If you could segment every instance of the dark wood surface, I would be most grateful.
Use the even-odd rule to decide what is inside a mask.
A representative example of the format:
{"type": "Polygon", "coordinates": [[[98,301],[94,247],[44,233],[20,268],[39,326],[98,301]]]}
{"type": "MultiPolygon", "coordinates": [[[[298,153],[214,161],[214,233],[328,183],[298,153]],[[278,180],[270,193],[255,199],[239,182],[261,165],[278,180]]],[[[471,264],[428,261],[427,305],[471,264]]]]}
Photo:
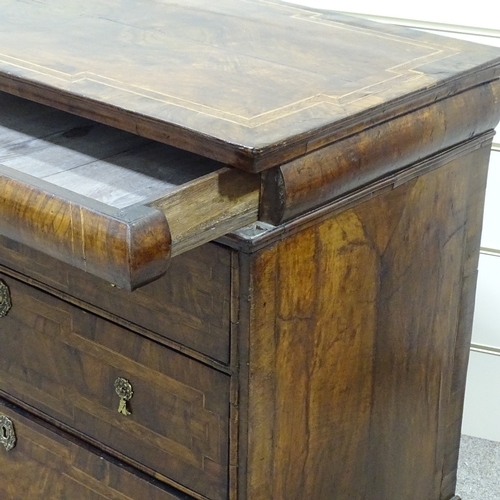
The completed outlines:
{"type": "Polygon", "coordinates": [[[189,489],[214,500],[224,500],[227,494],[228,458],[229,377],[202,364],[33,288],[8,277],[3,278],[11,293],[12,309],[2,321],[2,355],[0,359],[0,391],[8,397],[35,408],[107,450],[165,480],[189,489]],[[132,386],[133,395],[128,404],[131,415],[125,416],[118,412],[120,400],[113,385],[118,377],[126,378],[132,386]]]}
{"type": "Polygon", "coordinates": [[[246,309],[250,323],[241,322],[247,337],[241,344],[242,366],[249,364],[244,392],[248,397],[248,412],[241,419],[241,445],[249,457],[241,471],[242,498],[331,499],[441,499],[453,496],[456,454],[470,327],[472,297],[479,244],[479,215],[484,192],[485,166],[489,153],[489,143],[479,150],[462,156],[440,168],[405,183],[294,234],[249,258],[251,307],[246,309]]]}
{"type": "MultiPolygon", "coordinates": [[[[84,439],[169,483],[192,491],[193,499],[210,491],[214,498],[227,491],[230,500],[297,499],[397,498],[402,500],[451,498],[454,492],[458,436],[463,395],[486,168],[491,134],[463,144],[444,164],[440,153],[432,169],[409,167],[394,185],[378,187],[366,201],[358,200],[317,215],[316,221],[305,217],[271,231],[274,237],[247,257],[211,243],[177,258],[176,273],[131,294],[67,266],[54,266],[55,260],[2,237],[0,260],[14,274],[36,288],[4,278],[13,291],[13,310],[1,320],[3,346],[0,367],[0,382],[6,388],[6,395],[84,439]],[[193,387],[210,384],[207,373],[218,379],[206,400],[225,407],[226,423],[231,410],[231,433],[226,435],[226,472],[217,487],[210,478],[183,465],[185,475],[171,463],[188,458],[177,447],[174,459],[155,460],[168,449],[168,428],[152,420],[173,390],[171,383],[159,384],[164,391],[152,393],[151,381],[164,358],[164,373],[193,387]],[[199,362],[175,352],[116,325],[125,319],[156,328],[184,309],[195,323],[219,296],[222,310],[229,314],[239,334],[233,337],[231,366],[213,365],[198,354],[199,362]],[[101,381],[112,380],[118,367],[140,380],[138,396],[131,400],[132,417],[143,418],[162,436],[151,446],[149,429],[142,424],[112,419],[117,398],[110,386],[102,393],[101,381]],[[101,320],[86,309],[112,320],[101,320]],[[204,283],[212,297],[204,295],[204,283]]],[[[169,344],[177,352],[194,341],[203,346],[203,323],[190,341],[188,331],[179,325],[164,334],[181,340],[169,344]]],[[[176,439],[189,439],[187,413],[178,406],[174,408],[176,439]]],[[[211,437],[210,427],[201,428],[199,406],[194,406],[196,431],[211,437]]],[[[61,486],[66,482],[53,477],[54,484],[61,486]]],[[[195,452],[200,452],[200,442],[194,442],[195,452]]],[[[211,463],[206,474],[214,473],[211,463]]]]}
{"type": "Polygon", "coordinates": [[[171,235],[164,213],[148,207],[135,207],[124,210],[116,209],[8,168],[0,165],[0,180],[2,187],[0,198],[0,233],[43,251],[59,260],[98,276],[125,289],[131,290],[163,275],[168,266],[171,249],[171,235]]]}
{"type": "Polygon", "coordinates": [[[493,129],[497,125],[499,118],[497,109],[500,105],[500,80],[490,83],[437,102],[429,106],[368,129],[348,138],[264,173],[260,218],[276,225],[291,220],[304,213],[367,186],[371,189],[374,183],[397,173],[409,165],[430,157],[436,150],[445,153],[446,149],[493,129]],[[466,115],[467,121],[461,120],[466,115]]]}
{"type": "MultiPolygon", "coordinates": [[[[482,194],[486,186],[488,151],[483,151],[483,158],[474,162],[474,172],[470,177],[468,191],[465,195],[469,201],[466,216],[468,223],[464,239],[463,267],[464,271],[463,283],[460,296],[459,319],[455,348],[449,355],[453,357],[452,366],[452,377],[445,396],[446,409],[442,414],[440,421],[441,441],[445,454],[443,462],[443,474],[442,497],[446,498],[453,495],[455,491],[464,402],[464,394],[466,381],[473,321],[479,257],[477,250],[480,246],[481,234],[481,225],[484,208],[484,198],[482,194]]],[[[461,500],[458,496],[451,500],[461,500]]]]}
{"type": "Polygon", "coordinates": [[[128,500],[145,499],[152,500],[190,500],[187,496],[173,491],[169,491],[160,484],[145,476],[135,473],[116,460],[111,461],[100,453],[83,446],[69,436],[56,429],[35,421],[24,412],[1,401],[0,406],[0,414],[6,416],[12,420],[17,439],[16,445],[10,452],[0,449],[0,496],[6,500],[109,500],[113,499],[128,500]]]}
{"type": "Polygon", "coordinates": [[[108,282],[83,272],[22,244],[4,237],[0,237],[0,265],[20,273],[22,279],[45,285],[54,293],[59,292],[65,301],[71,301],[77,306],[88,309],[128,328],[132,329],[207,363],[213,363],[227,371],[230,360],[231,250],[213,243],[204,245],[174,258],[174,265],[170,266],[165,276],[131,293],[113,286],[108,282]]]}
{"type": "MultiPolygon", "coordinates": [[[[5,407],[23,438],[12,452],[0,455],[1,493],[16,500],[175,499],[207,500],[448,500],[454,496],[460,426],[476,276],[486,169],[493,128],[500,113],[500,55],[497,49],[265,0],[157,1],[5,0],[0,21],[0,90],[50,106],[43,108],[4,97],[0,153],[9,165],[1,167],[0,268],[12,295],[12,309],[0,321],[0,393],[19,410],[5,407]],[[122,132],[95,124],[110,140],[103,148],[83,117],[172,146],[144,143],[157,151],[187,150],[170,157],[174,169],[216,167],[215,159],[228,165],[188,180],[172,199],[154,197],[119,208],[56,184],[31,174],[63,164],[66,171],[82,167],[79,155],[87,147],[99,168],[122,151],[122,132]],[[197,217],[189,223],[183,200],[199,215],[213,207],[213,220],[232,221],[238,214],[225,209],[249,193],[250,220],[256,221],[260,196],[263,223],[240,233],[232,251],[221,242],[202,244],[221,235],[197,217]],[[194,246],[165,266],[173,226],[193,236],[194,246]],[[118,376],[130,380],[134,392],[127,416],[119,414],[114,382],[118,376]],[[137,275],[142,284],[164,272],[164,276],[132,293],[109,284],[116,276],[137,275]],[[163,491],[152,478],[170,486],[163,491]],[[200,184],[210,187],[198,197],[200,184]]],[[[164,176],[169,155],[158,154],[154,163],[164,176]]],[[[142,138],[127,136],[132,152],[144,144],[142,138]]]]}
{"type": "Polygon", "coordinates": [[[367,127],[433,102],[437,99],[498,77],[500,52],[496,49],[329,13],[323,13],[279,2],[222,0],[210,3],[199,0],[187,0],[183,2],[128,1],[24,0],[7,0],[2,3],[0,23],[0,89],[48,104],[248,170],[259,171],[295,158],[367,127]]]}

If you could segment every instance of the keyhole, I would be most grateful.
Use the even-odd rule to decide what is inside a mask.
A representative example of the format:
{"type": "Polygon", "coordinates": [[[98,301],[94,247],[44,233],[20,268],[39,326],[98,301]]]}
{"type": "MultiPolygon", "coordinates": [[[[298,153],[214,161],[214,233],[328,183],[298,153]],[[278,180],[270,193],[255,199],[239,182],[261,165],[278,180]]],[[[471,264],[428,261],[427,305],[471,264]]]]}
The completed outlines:
{"type": "Polygon", "coordinates": [[[5,426],[2,426],[1,429],[2,437],[5,439],[7,439],[8,435],[7,430],[5,426]]]}

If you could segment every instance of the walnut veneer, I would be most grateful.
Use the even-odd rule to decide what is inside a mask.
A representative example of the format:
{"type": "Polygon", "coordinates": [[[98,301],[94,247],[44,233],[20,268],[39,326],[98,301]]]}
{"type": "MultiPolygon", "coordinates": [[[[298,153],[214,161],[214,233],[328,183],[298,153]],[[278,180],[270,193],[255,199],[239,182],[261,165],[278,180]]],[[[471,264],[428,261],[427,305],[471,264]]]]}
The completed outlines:
{"type": "Polygon", "coordinates": [[[16,500],[454,500],[461,420],[472,320],[487,167],[493,132],[500,116],[500,53],[495,49],[266,0],[180,1],[6,0],[0,22],[0,497],[16,500]]]}

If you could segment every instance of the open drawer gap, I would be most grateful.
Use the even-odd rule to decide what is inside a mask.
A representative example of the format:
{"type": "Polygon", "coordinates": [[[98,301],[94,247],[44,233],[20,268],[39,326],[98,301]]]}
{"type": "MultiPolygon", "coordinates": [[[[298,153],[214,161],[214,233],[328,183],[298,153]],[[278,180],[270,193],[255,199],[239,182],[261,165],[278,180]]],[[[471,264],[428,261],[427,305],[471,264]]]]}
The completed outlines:
{"type": "Polygon", "coordinates": [[[133,289],[165,273],[169,258],[257,220],[260,182],[260,176],[229,168],[216,161],[4,93],[0,93],[0,171],[4,188],[0,196],[1,233],[128,289],[133,289]]]}

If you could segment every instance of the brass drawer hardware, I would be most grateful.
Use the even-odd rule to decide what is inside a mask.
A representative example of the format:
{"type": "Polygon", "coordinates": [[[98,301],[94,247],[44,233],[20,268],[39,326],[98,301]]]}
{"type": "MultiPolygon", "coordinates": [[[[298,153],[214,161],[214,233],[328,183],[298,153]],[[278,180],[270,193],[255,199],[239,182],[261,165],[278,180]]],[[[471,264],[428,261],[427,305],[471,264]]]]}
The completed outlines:
{"type": "Polygon", "coordinates": [[[9,289],[5,282],[2,280],[0,280],[0,317],[6,316],[12,306],[9,289]]]}
{"type": "Polygon", "coordinates": [[[131,413],[127,408],[127,402],[132,398],[133,394],[132,386],[129,381],[119,376],[114,383],[115,390],[117,394],[120,398],[120,404],[119,402],[118,412],[126,416],[130,415],[131,413]]]}
{"type": "Polygon", "coordinates": [[[6,451],[10,451],[14,447],[16,442],[16,438],[14,429],[12,421],[4,415],[0,415],[0,443],[4,446],[6,451]]]}

